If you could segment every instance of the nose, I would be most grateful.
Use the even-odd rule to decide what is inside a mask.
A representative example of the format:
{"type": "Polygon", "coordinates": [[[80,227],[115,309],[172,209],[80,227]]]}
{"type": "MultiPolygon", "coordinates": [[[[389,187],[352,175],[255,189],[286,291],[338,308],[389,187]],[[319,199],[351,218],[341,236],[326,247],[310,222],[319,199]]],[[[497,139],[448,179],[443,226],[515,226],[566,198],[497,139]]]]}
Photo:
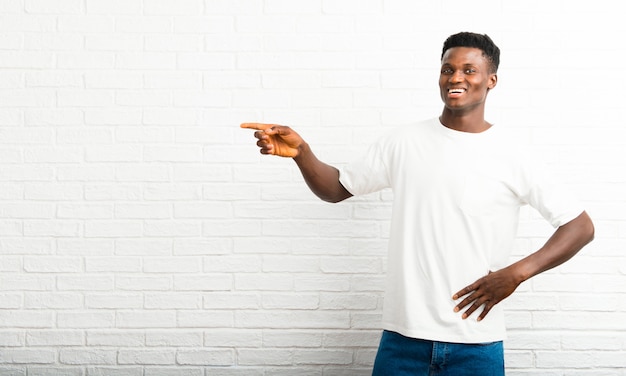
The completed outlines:
{"type": "Polygon", "coordinates": [[[461,82],[464,80],[464,76],[462,71],[460,70],[456,70],[458,71],[454,71],[450,77],[450,82],[461,82]]]}

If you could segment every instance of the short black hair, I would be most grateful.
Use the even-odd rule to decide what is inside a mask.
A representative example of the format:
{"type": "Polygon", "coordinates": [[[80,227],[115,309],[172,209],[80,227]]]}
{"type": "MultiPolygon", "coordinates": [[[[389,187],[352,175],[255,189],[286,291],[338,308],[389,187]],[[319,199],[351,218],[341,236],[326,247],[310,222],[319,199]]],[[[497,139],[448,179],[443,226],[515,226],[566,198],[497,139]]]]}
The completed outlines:
{"type": "Polygon", "coordinates": [[[498,69],[500,60],[500,50],[487,34],[480,34],[469,32],[459,32],[461,33],[454,34],[448,37],[444,42],[441,57],[442,58],[447,50],[454,47],[467,47],[482,49],[483,54],[490,64],[490,69],[492,73],[496,73],[498,69]]]}

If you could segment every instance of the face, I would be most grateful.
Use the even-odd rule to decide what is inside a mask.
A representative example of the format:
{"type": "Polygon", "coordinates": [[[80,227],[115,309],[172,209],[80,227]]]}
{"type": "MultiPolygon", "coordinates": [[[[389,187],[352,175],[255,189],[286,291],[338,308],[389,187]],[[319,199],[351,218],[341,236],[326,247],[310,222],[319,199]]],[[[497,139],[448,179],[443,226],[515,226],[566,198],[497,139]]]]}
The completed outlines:
{"type": "Polygon", "coordinates": [[[447,50],[443,56],[439,81],[440,93],[446,109],[452,111],[468,111],[484,105],[488,91],[496,86],[497,79],[497,75],[489,71],[489,61],[482,54],[482,50],[477,48],[461,47],[455,47],[447,50]]]}

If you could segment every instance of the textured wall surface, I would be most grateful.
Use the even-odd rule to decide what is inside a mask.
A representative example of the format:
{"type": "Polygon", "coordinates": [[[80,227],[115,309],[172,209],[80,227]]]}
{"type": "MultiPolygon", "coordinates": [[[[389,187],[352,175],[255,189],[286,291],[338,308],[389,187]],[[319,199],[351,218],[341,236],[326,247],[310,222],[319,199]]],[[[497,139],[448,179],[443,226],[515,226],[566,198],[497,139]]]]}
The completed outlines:
{"type": "MultiPolygon", "coordinates": [[[[569,263],[526,282],[506,301],[509,338],[506,343],[507,375],[626,375],[626,149],[624,42],[626,27],[612,1],[551,1],[267,0],[0,0],[0,375],[258,376],[263,375],[369,375],[379,336],[391,191],[334,204],[320,202],[308,191],[293,161],[259,155],[251,131],[239,129],[241,121],[263,121],[295,126],[323,161],[340,166],[389,127],[439,115],[441,108],[437,85],[441,44],[448,35],[464,30],[488,33],[503,50],[498,87],[489,95],[488,119],[518,132],[520,140],[547,159],[557,175],[583,200],[596,225],[596,240],[569,263]]],[[[535,211],[524,209],[514,258],[518,258],[540,247],[553,230],[535,211]]]]}

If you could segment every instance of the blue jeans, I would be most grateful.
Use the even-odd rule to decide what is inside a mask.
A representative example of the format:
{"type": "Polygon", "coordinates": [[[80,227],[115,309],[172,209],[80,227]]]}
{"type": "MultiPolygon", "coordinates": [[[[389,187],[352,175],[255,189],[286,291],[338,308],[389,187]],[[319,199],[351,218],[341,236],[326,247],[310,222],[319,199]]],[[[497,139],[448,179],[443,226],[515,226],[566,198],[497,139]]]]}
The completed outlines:
{"type": "Polygon", "coordinates": [[[377,376],[498,376],[504,376],[504,364],[503,345],[502,341],[476,344],[449,343],[409,338],[394,332],[384,331],[380,343],[376,358],[372,375],[377,376]]]}

